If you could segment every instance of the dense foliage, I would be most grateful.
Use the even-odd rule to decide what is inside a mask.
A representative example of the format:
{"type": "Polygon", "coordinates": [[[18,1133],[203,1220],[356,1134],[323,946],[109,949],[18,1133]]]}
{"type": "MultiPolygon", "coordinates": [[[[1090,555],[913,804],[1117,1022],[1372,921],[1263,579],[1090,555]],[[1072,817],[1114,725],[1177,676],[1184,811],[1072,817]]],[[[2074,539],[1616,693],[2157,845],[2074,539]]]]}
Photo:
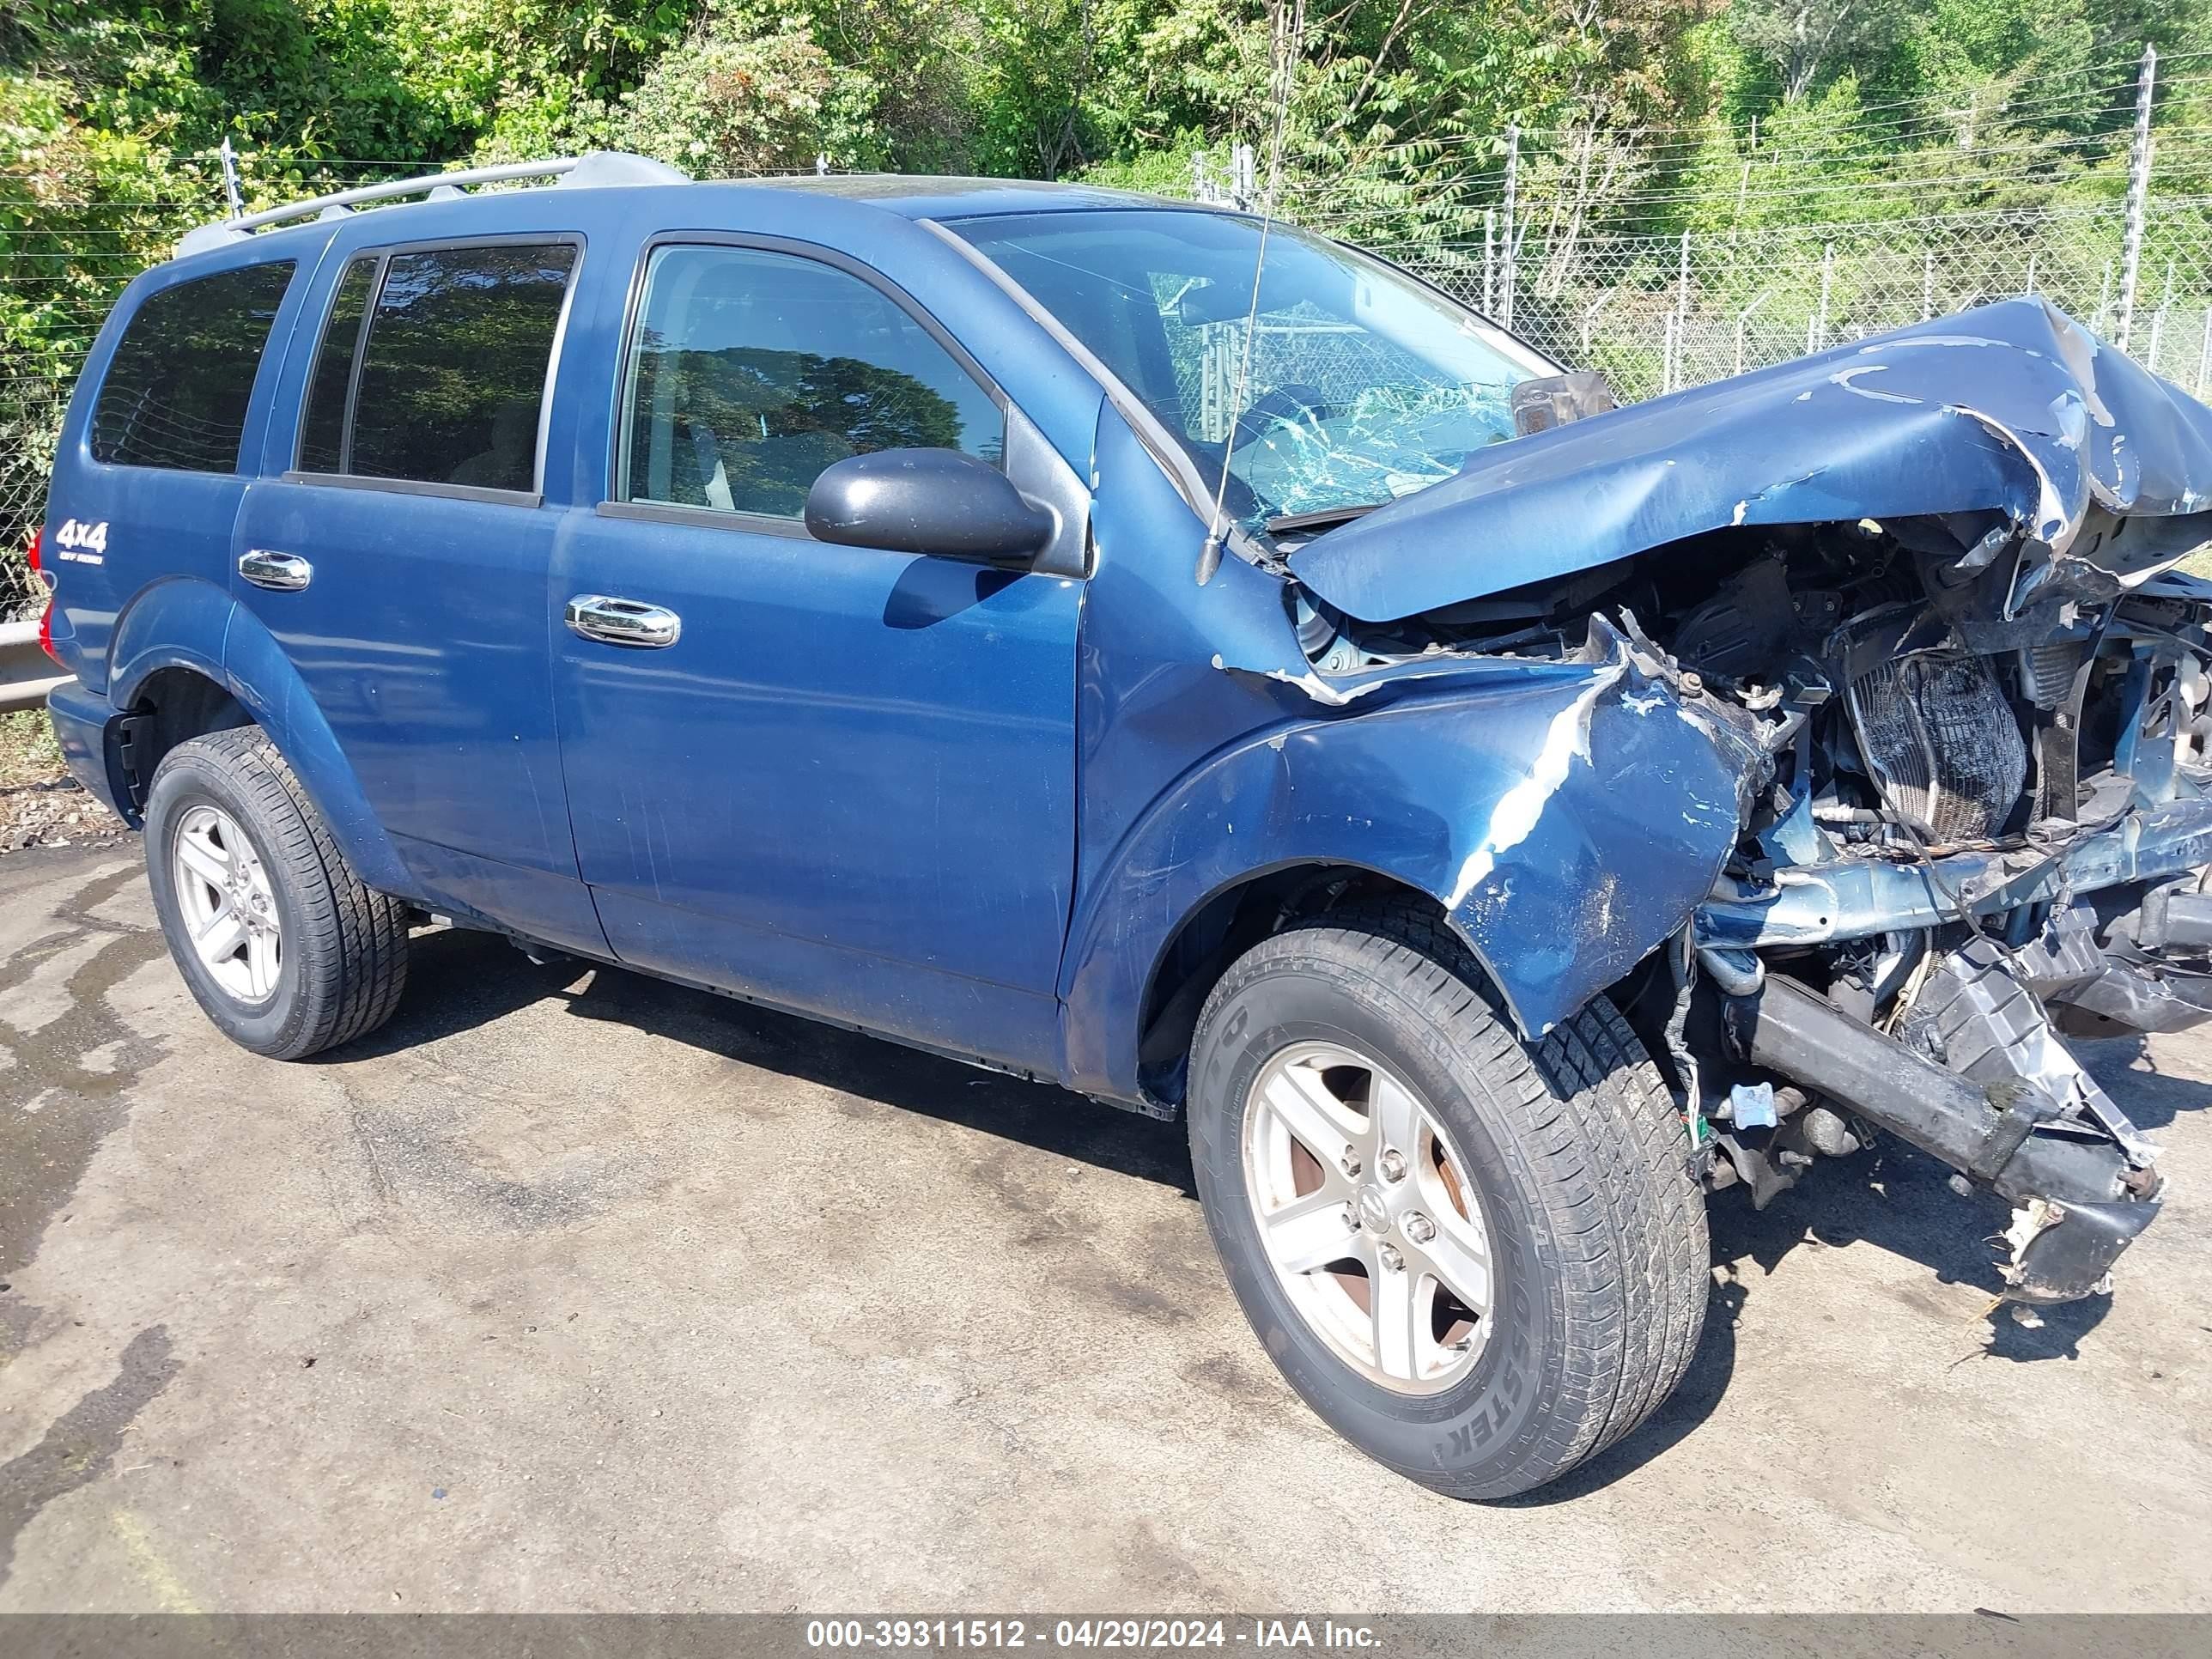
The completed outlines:
{"type": "Polygon", "coordinates": [[[1521,200],[1541,204],[1545,246],[1571,251],[1581,231],[1743,230],[2065,199],[2112,200],[2124,178],[2136,58],[2147,42],[2167,54],[2160,101],[2161,188],[2169,197],[2212,193],[2212,0],[9,0],[0,28],[0,336],[11,377],[64,377],[121,277],[222,199],[217,146],[236,148],[248,206],[443,162],[621,146],[662,156],[702,177],[828,166],[1092,179],[1183,190],[1202,151],[1218,176],[1232,143],[1253,143],[1291,214],[1378,242],[1465,240],[1502,191],[1509,128],[1516,132],[1521,200]],[[1271,88],[1280,87],[1285,118],[1271,125],[1271,88]]]}
{"type": "MultiPolygon", "coordinates": [[[[0,24],[9,170],[37,197],[146,200],[209,187],[209,153],[227,136],[248,156],[251,185],[276,193],[314,175],[616,143],[653,151],[701,173],[761,172],[809,164],[1052,176],[1091,170],[1138,181],[1186,179],[1192,150],[1265,136],[1275,9],[1261,0],[13,0],[0,24]]],[[[1485,177],[1495,173],[1509,123],[1529,132],[1529,154],[1636,199],[1661,175],[1677,186],[1642,216],[1689,222],[1731,197],[1724,161],[1778,137],[1848,174],[1855,159],[1927,151],[1930,178],[1960,179],[1960,154],[2049,139],[2049,176],[2081,169],[2063,142],[2125,127],[2131,61],[2147,42],[2169,53],[2173,104],[2195,103],[2212,33],[2212,0],[1343,0],[1300,12],[1284,161],[1292,179],[1485,177]]],[[[1984,194],[1956,183],[1946,198],[1984,194]]]]}
{"type": "MultiPolygon", "coordinates": [[[[1759,313],[1753,359],[2039,282],[2101,326],[2108,323],[2140,52],[2160,49],[2156,193],[2143,280],[2200,295],[2212,263],[2212,0],[9,0],[0,12],[0,615],[21,600],[12,547],[35,521],[63,396],[118,287],[224,202],[220,146],[233,149],[247,208],[447,163],[619,147],[659,155],[702,178],[827,167],[1088,179],[1178,191],[1227,176],[1232,146],[1253,148],[1260,190],[1306,223],[1388,248],[1470,294],[1486,292],[1487,228],[1518,227],[1519,326],[1639,394],[1744,361],[1744,319],[1759,313]],[[1830,260],[1838,225],[1865,243],[1928,215],[2002,214],[1950,219],[1943,259],[1917,251],[1830,260]],[[1697,342],[1690,340],[1690,242],[1699,233],[1697,342]],[[1518,213],[1501,213],[1510,149],[1518,213]]],[[[2201,387],[2212,352],[2210,318],[2195,370],[2201,387]]]]}

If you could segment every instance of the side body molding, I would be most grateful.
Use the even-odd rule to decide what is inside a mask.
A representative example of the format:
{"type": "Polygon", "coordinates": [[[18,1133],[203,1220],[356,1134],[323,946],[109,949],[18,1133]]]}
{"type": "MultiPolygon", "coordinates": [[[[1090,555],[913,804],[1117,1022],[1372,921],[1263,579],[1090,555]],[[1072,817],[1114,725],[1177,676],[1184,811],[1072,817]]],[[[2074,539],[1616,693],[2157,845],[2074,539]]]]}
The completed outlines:
{"type": "Polygon", "coordinates": [[[269,735],[323,815],[335,839],[364,884],[409,899],[422,897],[371,808],[328,723],[280,647],[260,622],[222,590],[204,580],[174,579],[147,586],[118,619],[110,657],[109,701],[116,709],[129,709],[153,672],[174,666],[191,669],[226,687],[269,735]]]}

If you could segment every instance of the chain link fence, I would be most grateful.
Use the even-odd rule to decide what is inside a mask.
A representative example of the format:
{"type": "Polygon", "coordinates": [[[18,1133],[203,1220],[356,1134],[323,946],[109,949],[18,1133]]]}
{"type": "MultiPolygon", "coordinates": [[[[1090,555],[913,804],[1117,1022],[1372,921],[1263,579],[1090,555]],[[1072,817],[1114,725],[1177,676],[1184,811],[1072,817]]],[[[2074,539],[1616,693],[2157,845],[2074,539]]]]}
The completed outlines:
{"type": "Polygon", "coordinates": [[[68,394],[68,384],[36,374],[0,375],[0,623],[36,616],[45,605],[46,589],[26,557],[28,542],[40,522],[55,440],[68,394]]]}
{"type": "Polygon", "coordinates": [[[46,587],[25,558],[30,539],[41,522],[55,443],[82,360],[107,311],[129,280],[191,226],[224,215],[227,202],[219,182],[172,200],[89,199],[50,193],[40,178],[14,171],[0,176],[0,623],[36,616],[45,605],[46,587]]]}
{"type": "MultiPolygon", "coordinates": [[[[2129,287],[2128,210],[2123,204],[2058,203],[1923,216],[1656,235],[1589,226],[1581,208],[1539,185],[1504,210],[1465,206],[1448,177],[1395,190],[1373,206],[1345,209],[1327,188],[1300,183],[1279,192],[1282,217],[1382,253],[1571,365],[1604,371],[1623,401],[1640,400],[2011,296],[2038,294],[2147,366],[2200,398],[2212,391],[2212,194],[2153,197],[2143,204],[2133,288],[2129,287]]],[[[1223,169],[1196,166],[1192,192],[1200,200],[1249,207],[1259,198],[1247,149],[1223,169]]],[[[2175,141],[2212,140],[2212,133],[2180,132],[2175,141]]]]}
{"type": "MultiPolygon", "coordinates": [[[[1521,242],[1510,281],[1497,252],[1486,261],[1481,246],[1412,246],[1395,252],[1403,264],[1501,320],[1562,362],[1605,371],[1623,399],[1641,399],[2014,295],[2040,295],[2109,341],[2119,343],[2124,224],[2114,209],[2073,207],[1963,214],[1861,225],[1822,225],[1668,237],[1582,234],[1558,241],[1540,233],[1521,242]]],[[[2212,387],[2212,198],[2157,204],[2146,213],[2139,299],[2124,344],[2130,356],[2200,397],[2212,387]]]]}
{"type": "MultiPolygon", "coordinates": [[[[1604,371],[1624,401],[1645,398],[2013,295],[2039,294],[2197,397],[2212,392],[2212,198],[2150,195],[2143,211],[2132,310],[2126,306],[2127,215],[2120,205],[2051,204],[1844,224],[1810,224],[1663,236],[1598,230],[1525,195],[1503,227],[1494,209],[1347,216],[1325,185],[1284,192],[1284,216],[1373,247],[1515,329],[1558,360],[1604,371]]],[[[42,514],[53,445],[76,370],[102,316],[134,270],[183,228],[223,216],[221,183],[211,179],[204,197],[159,202],[37,202],[0,223],[0,622],[37,613],[45,592],[21,555],[42,514]]],[[[1225,325],[1177,369],[1214,394],[1211,426],[1225,432],[1237,325],[1225,325]]],[[[1278,351],[1295,356],[1308,380],[1327,368],[1326,343],[1293,318],[1266,323],[1254,345],[1256,372],[1278,351]]],[[[1255,188],[1249,160],[1217,179],[1198,171],[1195,192],[1219,200],[1255,188]]]]}

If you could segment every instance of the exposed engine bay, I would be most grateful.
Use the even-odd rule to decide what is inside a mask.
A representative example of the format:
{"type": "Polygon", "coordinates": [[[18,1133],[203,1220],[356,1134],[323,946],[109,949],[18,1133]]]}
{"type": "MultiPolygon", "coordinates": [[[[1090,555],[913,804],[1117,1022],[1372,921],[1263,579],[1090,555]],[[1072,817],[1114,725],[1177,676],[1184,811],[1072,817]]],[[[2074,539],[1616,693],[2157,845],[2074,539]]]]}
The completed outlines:
{"type": "Polygon", "coordinates": [[[1997,514],[1723,530],[1613,562],[1376,627],[1309,610],[1307,641],[1326,673],[1464,654],[1598,663],[1620,656],[1746,757],[1741,834],[1705,906],[1613,993],[1654,1053],[1671,1062],[1711,1186],[1746,1185],[1761,1206],[1822,1156],[1856,1152],[1881,1128],[1902,1135],[2016,1205],[2008,1294],[2021,1303],[2067,1301],[2103,1286],[2110,1264],[2157,1212],[2155,1152],[2068,1049],[2064,1037],[2174,1030],[2212,1018],[2212,800],[2211,584],[2165,571],[2175,539],[2103,514],[2083,534],[2109,550],[2104,565],[2040,563],[1997,514]],[[2136,533],[2163,556],[2153,569],[2113,576],[2110,550],[2136,533]]]}
{"type": "Polygon", "coordinates": [[[1962,1191],[1996,1193],[2014,1206],[2006,1295],[2022,1304],[2087,1296],[2159,1209],[2156,1152],[2067,1048],[2069,1036],[2177,1030],[2212,1017],[2212,585],[2178,568],[2212,543],[2212,411],[2038,299],[2015,299],[1618,410],[1565,374],[1516,389],[1516,440],[1469,454],[1452,477],[1338,523],[1273,523],[1303,663],[1223,658],[1338,710],[1409,696],[1465,700],[1471,811],[1443,835],[1436,895],[1532,1040],[1598,994],[1619,1005],[1674,1083],[1708,1183],[1744,1184],[1762,1205],[1824,1156],[1850,1153],[1885,1130],[1948,1164],[1962,1191]]]}

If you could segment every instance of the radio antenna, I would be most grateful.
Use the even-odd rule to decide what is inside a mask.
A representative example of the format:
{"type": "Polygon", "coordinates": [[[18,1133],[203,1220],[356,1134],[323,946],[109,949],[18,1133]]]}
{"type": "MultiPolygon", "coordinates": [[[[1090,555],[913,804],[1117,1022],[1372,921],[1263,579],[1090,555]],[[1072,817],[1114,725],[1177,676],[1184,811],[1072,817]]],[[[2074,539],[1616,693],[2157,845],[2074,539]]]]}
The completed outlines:
{"type": "Polygon", "coordinates": [[[1268,167],[1261,210],[1261,226],[1250,300],[1230,407],[1231,430],[1224,438],[1224,453],[1206,541],[1201,549],[1195,572],[1197,585],[1206,586],[1218,568],[1223,544],[1230,530],[1224,517],[1225,497],[1237,422],[1241,420],[1249,388],[1261,283],[1278,196],[1288,102],[1302,46],[1305,0],[1275,0],[1272,11],[1270,97],[1272,125],[1268,167]]]}

